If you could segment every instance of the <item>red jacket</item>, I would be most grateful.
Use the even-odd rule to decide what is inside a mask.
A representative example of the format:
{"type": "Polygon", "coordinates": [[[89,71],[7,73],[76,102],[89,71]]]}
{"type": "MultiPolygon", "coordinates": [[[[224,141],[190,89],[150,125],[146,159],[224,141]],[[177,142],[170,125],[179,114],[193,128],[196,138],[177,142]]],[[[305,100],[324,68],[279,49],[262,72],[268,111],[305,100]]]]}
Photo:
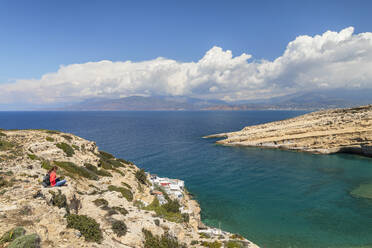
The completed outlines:
{"type": "Polygon", "coordinates": [[[52,187],[56,185],[56,172],[54,171],[53,170],[50,174],[50,184],[52,187]]]}

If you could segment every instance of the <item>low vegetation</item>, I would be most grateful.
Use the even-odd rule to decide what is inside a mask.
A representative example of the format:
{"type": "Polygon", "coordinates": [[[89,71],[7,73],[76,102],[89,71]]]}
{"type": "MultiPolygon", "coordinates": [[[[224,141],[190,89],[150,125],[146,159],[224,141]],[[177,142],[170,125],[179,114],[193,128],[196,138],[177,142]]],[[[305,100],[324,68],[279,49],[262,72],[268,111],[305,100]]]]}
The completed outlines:
{"type": "Polygon", "coordinates": [[[122,221],[118,220],[115,220],[112,224],[112,229],[115,234],[119,237],[124,236],[127,232],[127,228],[126,224],[122,221]]]}
{"type": "Polygon", "coordinates": [[[93,172],[84,167],[78,166],[75,164],[71,162],[64,162],[54,161],[55,165],[56,165],[66,171],[67,171],[69,176],[74,178],[76,175],[79,176],[84,177],[91,180],[98,180],[98,176],[93,172]]]}
{"type": "Polygon", "coordinates": [[[244,246],[241,242],[235,241],[231,241],[231,240],[227,242],[226,245],[227,248],[243,248],[244,246]]]}
{"type": "Polygon", "coordinates": [[[56,145],[59,149],[63,150],[67,157],[72,157],[75,153],[74,149],[69,145],[67,143],[61,142],[62,143],[57,143],[56,145]]]}
{"type": "Polygon", "coordinates": [[[67,226],[68,228],[72,228],[80,231],[80,232],[85,239],[87,241],[100,243],[103,238],[102,232],[100,228],[100,225],[92,218],[85,215],[83,215],[71,214],[67,216],[67,226]]]}
{"type": "Polygon", "coordinates": [[[134,163],[130,161],[128,161],[124,159],[118,158],[120,159],[116,159],[119,161],[125,164],[134,165],[134,163]]]}
{"type": "Polygon", "coordinates": [[[5,243],[10,242],[21,236],[23,236],[26,232],[26,230],[22,227],[16,227],[11,229],[2,235],[0,239],[0,245],[5,243]]]}
{"type": "Polygon", "coordinates": [[[109,191],[113,191],[120,192],[124,198],[125,197],[128,201],[132,201],[133,200],[133,196],[132,192],[128,189],[127,188],[119,187],[112,185],[111,184],[108,188],[109,191]]]}
{"type": "Polygon", "coordinates": [[[66,208],[67,206],[67,199],[65,195],[61,193],[61,190],[58,190],[58,193],[55,192],[51,190],[49,192],[52,194],[51,203],[53,206],[57,206],[59,208],[66,208]]]}
{"type": "Polygon", "coordinates": [[[39,248],[41,239],[40,238],[35,232],[34,234],[32,234],[21,236],[17,238],[9,244],[8,248],[39,248]]]}
{"type": "Polygon", "coordinates": [[[39,160],[39,158],[34,154],[27,154],[30,159],[33,160],[39,160]]]}
{"type": "Polygon", "coordinates": [[[166,232],[160,237],[157,235],[154,236],[149,230],[143,229],[142,229],[145,239],[144,244],[144,248],[186,248],[186,244],[180,244],[177,239],[177,238],[172,236],[167,232],[166,232]]]}
{"type": "Polygon", "coordinates": [[[94,173],[100,176],[112,177],[112,174],[106,170],[102,168],[100,169],[99,169],[95,166],[91,164],[87,163],[84,164],[85,168],[94,173]]]}
{"type": "Polygon", "coordinates": [[[106,206],[108,205],[108,201],[103,198],[99,198],[93,201],[96,206],[106,206]]]}
{"type": "Polygon", "coordinates": [[[244,237],[242,235],[238,234],[232,234],[231,236],[230,234],[230,239],[235,239],[244,240],[244,237]]]}
{"type": "Polygon", "coordinates": [[[47,138],[46,136],[46,141],[50,142],[54,142],[55,141],[54,138],[48,136],[47,138]]]}
{"type": "Polygon", "coordinates": [[[112,207],[112,209],[118,212],[124,216],[127,214],[128,214],[128,212],[125,208],[121,207],[114,206],[116,207],[112,207]]]}
{"type": "Polygon", "coordinates": [[[11,149],[15,146],[15,143],[4,140],[0,140],[0,151],[7,151],[11,149]]]}
{"type": "Polygon", "coordinates": [[[183,216],[182,215],[179,210],[180,205],[179,205],[178,201],[172,200],[168,201],[168,203],[161,205],[160,204],[157,198],[155,198],[151,204],[146,207],[144,207],[145,210],[154,211],[155,211],[156,215],[165,219],[172,222],[181,223],[185,221],[183,216]]]}
{"type": "Polygon", "coordinates": [[[71,136],[67,135],[61,135],[62,137],[69,141],[71,141],[73,138],[71,136]]]}
{"type": "Polygon", "coordinates": [[[41,166],[42,168],[48,171],[52,169],[53,167],[48,160],[43,160],[41,166]]]}
{"type": "Polygon", "coordinates": [[[145,169],[141,169],[137,171],[136,170],[135,176],[137,180],[141,183],[146,185],[147,183],[147,176],[144,170],[145,169]]]}
{"type": "Polygon", "coordinates": [[[218,241],[211,242],[203,241],[200,244],[201,246],[211,248],[220,248],[222,247],[222,243],[218,241]]]}

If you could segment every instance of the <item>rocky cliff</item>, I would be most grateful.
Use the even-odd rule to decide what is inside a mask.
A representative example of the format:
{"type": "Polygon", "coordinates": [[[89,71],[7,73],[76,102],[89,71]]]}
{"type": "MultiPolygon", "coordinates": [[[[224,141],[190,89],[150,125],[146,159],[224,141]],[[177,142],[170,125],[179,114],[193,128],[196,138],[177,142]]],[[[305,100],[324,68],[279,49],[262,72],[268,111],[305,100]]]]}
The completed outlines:
{"type": "Polygon", "coordinates": [[[205,138],[226,138],[216,142],[219,144],[237,146],[246,146],[276,148],[303,151],[314,153],[328,154],[342,152],[359,154],[372,157],[372,105],[353,108],[335,109],[315,112],[307,114],[294,118],[258,125],[245,127],[241,131],[211,135],[205,138]]]}
{"type": "Polygon", "coordinates": [[[166,205],[160,205],[151,191],[149,176],[132,163],[123,159],[119,159],[108,153],[99,151],[95,143],[70,134],[45,130],[0,130],[0,247],[18,248],[25,247],[139,247],[258,247],[241,236],[204,226],[200,221],[200,209],[198,203],[190,198],[185,190],[183,199],[178,202],[170,198],[166,205]],[[59,167],[57,174],[67,180],[67,186],[59,187],[43,187],[41,183],[45,174],[53,166],[59,167]],[[187,214],[179,212],[180,206],[187,214]]]}

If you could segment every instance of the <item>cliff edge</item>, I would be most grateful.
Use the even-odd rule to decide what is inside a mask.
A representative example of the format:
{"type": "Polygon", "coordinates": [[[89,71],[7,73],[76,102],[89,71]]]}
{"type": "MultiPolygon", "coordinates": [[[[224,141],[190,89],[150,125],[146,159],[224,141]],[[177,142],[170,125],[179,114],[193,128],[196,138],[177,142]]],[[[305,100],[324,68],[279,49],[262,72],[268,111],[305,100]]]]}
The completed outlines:
{"type": "Polygon", "coordinates": [[[171,182],[181,182],[176,180],[160,178],[145,172],[129,161],[117,158],[107,152],[99,151],[95,143],[71,134],[47,130],[0,130],[0,247],[18,248],[27,247],[64,247],[68,248],[87,247],[144,247],[148,248],[157,247],[258,247],[241,236],[203,225],[200,219],[200,208],[183,187],[176,197],[172,196],[167,189],[155,184],[155,180],[167,180],[171,182]],[[43,187],[41,183],[45,174],[53,165],[58,167],[57,175],[67,180],[67,186],[59,187],[43,187]]]}
{"type": "Polygon", "coordinates": [[[219,144],[235,146],[245,146],[275,148],[291,150],[303,151],[322,154],[341,153],[354,153],[366,156],[372,157],[372,105],[351,108],[336,109],[314,112],[293,118],[259,125],[245,127],[241,131],[217,134],[207,136],[204,138],[225,138],[216,142],[219,144]]]}

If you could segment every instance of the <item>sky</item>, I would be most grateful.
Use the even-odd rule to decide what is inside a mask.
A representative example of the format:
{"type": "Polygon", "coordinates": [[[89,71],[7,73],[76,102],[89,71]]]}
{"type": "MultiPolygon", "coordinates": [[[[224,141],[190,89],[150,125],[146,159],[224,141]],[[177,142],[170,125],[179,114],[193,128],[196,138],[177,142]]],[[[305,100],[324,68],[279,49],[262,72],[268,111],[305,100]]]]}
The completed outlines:
{"type": "Polygon", "coordinates": [[[262,0],[258,1],[216,1],[186,1],[108,1],[1,0],[0,8],[0,107],[60,104],[66,102],[74,102],[97,97],[117,98],[133,95],[178,95],[205,98],[215,98],[229,101],[272,97],[302,91],[326,88],[372,88],[372,73],[370,69],[372,64],[372,1],[365,0],[291,1],[262,0]]]}

